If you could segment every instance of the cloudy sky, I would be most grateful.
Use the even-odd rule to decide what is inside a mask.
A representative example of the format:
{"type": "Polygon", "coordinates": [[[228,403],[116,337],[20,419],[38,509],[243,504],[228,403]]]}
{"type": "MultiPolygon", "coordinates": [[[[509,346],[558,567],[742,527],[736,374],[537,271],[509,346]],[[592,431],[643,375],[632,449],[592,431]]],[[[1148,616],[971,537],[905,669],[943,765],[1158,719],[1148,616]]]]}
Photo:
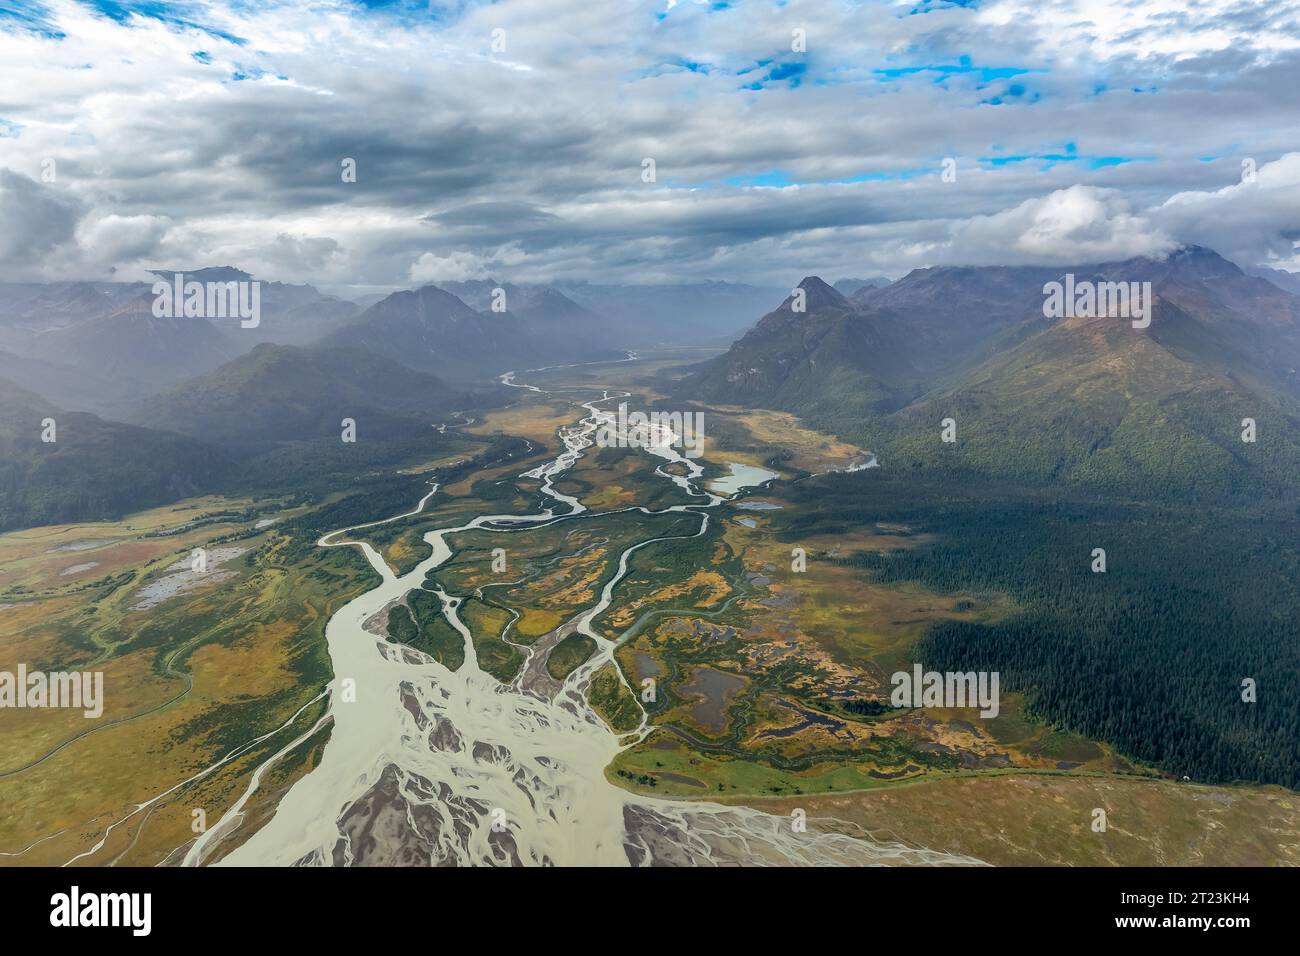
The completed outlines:
{"type": "Polygon", "coordinates": [[[18,2],[0,9],[0,280],[140,278],[145,269],[231,264],[265,277],[360,290],[483,277],[515,281],[670,282],[721,279],[777,285],[814,272],[828,278],[889,274],[936,263],[1074,263],[1161,253],[1185,241],[1207,245],[1243,264],[1300,269],[1300,2],[1242,0],[862,0],[458,0],[421,2],[18,2]],[[343,181],[346,159],[355,160],[356,182],[343,181]]]}

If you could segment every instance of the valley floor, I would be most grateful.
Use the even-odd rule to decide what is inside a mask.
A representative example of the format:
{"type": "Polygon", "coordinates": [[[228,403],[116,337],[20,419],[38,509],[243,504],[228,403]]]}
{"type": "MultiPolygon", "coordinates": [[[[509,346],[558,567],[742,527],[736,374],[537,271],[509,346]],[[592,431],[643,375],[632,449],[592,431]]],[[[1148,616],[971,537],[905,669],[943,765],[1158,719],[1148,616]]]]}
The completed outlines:
{"type": "MultiPolygon", "coordinates": [[[[892,672],[909,668],[927,631],[938,622],[999,623],[1020,610],[1013,596],[993,590],[942,591],[870,575],[856,557],[932,548],[937,535],[905,524],[845,518],[836,532],[807,521],[808,497],[789,493],[817,476],[878,466],[870,451],[813,431],[785,413],[701,406],[707,443],[701,472],[638,449],[582,447],[569,468],[542,475],[593,401],[680,410],[659,391],[664,362],[630,362],[529,373],[518,403],[461,428],[476,441],[503,434],[528,439],[526,455],[467,467],[474,453],[409,464],[411,501],[374,500],[365,520],[329,523],[347,494],[303,503],[280,498],[191,500],[114,522],[29,529],[0,536],[0,669],[103,670],[107,689],[105,716],[93,722],[72,711],[7,710],[0,715],[0,864],[177,864],[202,843],[201,862],[276,860],[280,802],[311,798],[315,771],[338,764],[339,678],[325,625],[388,577],[415,576],[356,623],[396,666],[414,665],[409,684],[436,688],[438,674],[486,700],[535,700],[540,721],[574,718],[574,732],[610,744],[602,782],[611,789],[578,827],[623,799],[629,859],[738,861],[735,835],[769,823],[779,832],[759,855],[769,862],[863,862],[835,838],[798,846],[789,815],[804,810],[812,835],[846,835],[897,862],[954,862],[966,857],[998,865],[1248,865],[1300,863],[1300,798],[1284,788],[1181,783],[1102,742],[1042,722],[1019,694],[1005,692],[996,718],[971,709],[886,709],[892,672]],[[700,492],[738,465],[785,479],[703,507],[700,492]],[[531,515],[568,499],[585,513],[515,526],[475,519],[531,515]],[[365,548],[315,546],[317,535],[340,528],[365,548]],[[358,525],[412,510],[432,481],[439,485],[412,514],[371,527],[358,525]],[[695,826],[707,850],[687,836],[647,837],[695,826]],[[191,574],[193,549],[206,549],[207,570],[191,574]],[[728,807],[749,807],[775,814],[731,818],[728,807]],[[1098,808],[1106,812],[1105,832],[1092,829],[1098,808]],[[220,838],[198,835],[224,820],[220,838]]],[[[418,810],[453,805],[459,821],[494,810],[490,801],[436,795],[438,762],[407,763],[395,753],[329,824],[319,861],[430,862],[430,857],[562,862],[572,846],[548,837],[529,860],[529,811],[510,811],[511,838],[447,848],[454,821],[418,810]]],[[[441,710],[417,691],[399,706],[435,751],[467,730],[468,713],[441,710]]],[[[538,793],[565,800],[556,752],[539,766],[516,753],[481,756],[476,747],[457,772],[529,766],[538,793]]]]}

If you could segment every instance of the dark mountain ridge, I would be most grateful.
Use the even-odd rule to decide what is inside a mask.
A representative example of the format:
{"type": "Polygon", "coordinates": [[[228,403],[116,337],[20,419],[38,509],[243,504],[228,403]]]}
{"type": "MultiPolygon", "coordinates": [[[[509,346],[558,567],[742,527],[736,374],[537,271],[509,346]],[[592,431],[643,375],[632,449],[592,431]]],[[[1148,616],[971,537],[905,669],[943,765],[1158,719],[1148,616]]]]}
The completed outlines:
{"type": "Polygon", "coordinates": [[[0,379],[0,529],[110,518],[213,490],[230,475],[231,463],[222,452],[194,439],[142,427],[106,421],[88,413],[65,412],[35,394],[0,379]],[[46,420],[53,420],[53,442],[42,441],[46,420]]]}
{"type": "Polygon", "coordinates": [[[406,437],[430,429],[447,410],[492,403],[494,396],[473,394],[364,349],[337,347],[296,347],[266,343],[214,370],[151,398],[130,417],[134,421],[218,444],[240,454],[258,453],[285,442],[340,439],[343,418],[355,419],[361,438],[406,437]]]}

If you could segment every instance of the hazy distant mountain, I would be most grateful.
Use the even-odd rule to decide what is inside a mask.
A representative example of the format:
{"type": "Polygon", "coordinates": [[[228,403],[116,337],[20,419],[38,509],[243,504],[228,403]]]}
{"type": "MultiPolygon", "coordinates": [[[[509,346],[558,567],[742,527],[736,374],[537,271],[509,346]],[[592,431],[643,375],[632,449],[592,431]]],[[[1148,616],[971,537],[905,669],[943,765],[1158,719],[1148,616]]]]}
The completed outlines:
{"type": "Polygon", "coordinates": [[[152,296],[145,293],[117,311],[40,334],[25,345],[25,353],[53,362],[87,369],[102,377],[121,382],[139,382],[157,385],[169,384],[211,369],[239,353],[234,334],[240,331],[237,319],[210,319],[189,317],[154,317],[152,310],[152,296]],[[224,324],[220,330],[215,322],[224,324]]]}
{"type": "Polygon", "coordinates": [[[1282,289],[1294,294],[1300,294],[1300,273],[1266,268],[1251,268],[1245,270],[1247,274],[1265,279],[1282,289]]]}
{"type": "Polygon", "coordinates": [[[230,466],[224,455],[193,439],[140,427],[102,420],[95,415],[61,411],[40,396],[0,379],[0,529],[76,521],[106,519],[210,490],[225,477],[230,466]],[[43,420],[54,419],[54,442],[42,442],[43,420]]]}
{"type": "Polygon", "coordinates": [[[699,346],[725,344],[751,325],[755,317],[789,294],[790,289],[778,286],[762,287],[722,282],[710,282],[674,285],[598,285],[581,282],[558,282],[554,285],[567,296],[617,326],[630,347],[666,344],[699,346]]]}
{"type": "Polygon", "coordinates": [[[249,337],[258,341],[289,345],[309,345],[319,341],[362,311],[356,304],[334,297],[322,295],[311,287],[285,287],[278,283],[263,285],[263,314],[261,324],[254,330],[240,330],[251,332],[249,337]],[[281,307],[276,294],[282,289],[310,289],[314,295],[289,307],[281,307]]]}
{"type": "Polygon", "coordinates": [[[39,337],[49,332],[70,327],[85,321],[106,316],[123,308],[135,297],[147,292],[148,286],[137,283],[56,282],[0,284],[0,348],[21,355],[31,355],[39,337]]]}
{"type": "MultiPolygon", "coordinates": [[[[259,281],[260,315],[256,327],[244,328],[238,318],[154,317],[152,283],[77,282],[0,284],[0,375],[39,391],[61,406],[119,417],[153,391],[208,371],[263,342],[304,345],[319,340],[360,311],[355,304],[323,294],[311,286],[259,281]]],[[[183,271],[186,281],[212,282],[253,281],[248,272],[225,266],[183,271]]],[[[171,283],[176,272],[156,269],[155,276],[171,283]]]]}
{"type": "Polygon", "coordinates": [[[602,324],[595,314],[555,289],[545,285],[518,285],[489,279],[444,283],[439,287],[456,296],[476,311],[491,313],[494,301],[499,300],[508,312],[521,318],[543,321],[570,321],[590,324],[594,331],[602,324]]]}
{"type": "MultiPolygon", "coordinates": [[[[44,284],[0,284],[0,347],[5,342],[22,344],[24,338],[75,325],[126,310],[151,310],[154,297],[151,282],[116,283],[108,282],[60,282],[44,284]]],[[[258,280],[262,316],[256,329],[241,329],[233,345],[250,348],[261,341],[276,341],[282,344],[304,344],[324,336],[336,324],[360,311],[358,305],[321,293],[311,286],[258,280]]],[[[253,276],[234,267],[224,266],[185,270],[153,270],[154,277],[171,283],[178,271],[186,281],[210,282],[255,281],[253,276]]]]}
{"type": "MultiPolygon", "coordinates": [[[[0,350],[35,362],[28,370],[13,370],[16,382],[36,385],[60,402],[98,413],[120,415],[148,394],[205,373],[264,342],[302,346],[316,344],[365,348],[419,370],[460,382],[490,378],[508,370],[574,362],[622,358],[624,349],[673,343],[702,346],[723,345],[788,290],[716,282],[673,286],[528,285],[487,279],[388,295],[368,306],[323,294],[312,286],[259,280],[260,322],[245,329],[237,318],[154,317],[152,283],[77,282],[0,284],[0,350]],[[493,311],[495,289],[503,289],[505,312],[493,311]]],[[[186,280],[202,282],[250,282],[255,277],[230,265],[183,270],[157,269],[153,275],[170,283],[179,270],[186,280]]]]}
{"type": "Polygon", "coordinates": [[[890,284],[890,280],[884,277],[875,277],[866,279],[843,278],[832,284],[834,289],[847,297],[851,297],[864,288],[881,288],[890,284]]]}
{"type": "Polygon", "coordinates": [[[404,437],[432,427],[445,409],[472,404],[464,390],[452,388],[436,378],[361,349],[280,346],[268,342],[206,374],[183,383],[149,400],[130,419],[152,427],[201,438],[245,453],[263,451],[277,443],[328,438],[338,440],[343,418],[354,418],[362,438],[404,437]]]}
{"type": "Polygon", "coordinates": [[[502,372],[564,362],[576,362],[621,357],[622,353],[603,335],[603,325],[588,312],[552,290],[537,296],[521,295],[522,303],[512,303],[507,291],[506,312],[476,311],[455,295],[435,286],[426,286],[417,290],[394,293],[359,315],[328,336],[321,344],[365,348],[419,370],[427,371],[449,380],[464,381],[494,377],[502,372]]]}
{"type": "Polygon", "coordinates": [[[170,283],[177,271],[182,273],[187,281],[208,282],[259,281],[260,317],[256,327],[245,328],[234,322],[235,332],[231,336],[234,345],[242,350],[264,342],[291,345],[307,345],[318,341],[362,310],[357,304],[322,293],[311,285],[298,285],[258,279],[245,271],[228,266],[186,270],[154,270],[154,275],[170,283]]]}
{"type": "Polygon", "coordinates": [[[859,439],[888,460],[924,467],[961,467],[1044,478],[1060,477],[1117,484],[1144,482],[1203,488],[1245,478],[1273,483],[1290,480],[1300,463],[1300,300],[1207,250],[1190,246],[1167,257],[1069,268],[941,268],[918,270],[883,289],[864,289],[848,300],[814,276],[804,281],[809,311],[795,314],[790,298],[722,356],[703,366],[681,383],[684,394],[797,411],[859,439]],[[1043,285],[1069,272],[1079,281],[1151,281],[1156,303],[1151,328],[1138,330],[1127,319],[1045,319],[1043,285]],[[1240,441],[1241,419],[1268,421],[1270,441],[1251,446],[1240,441]],[[955,418],[960,441],[949,444],[939,442],[940,420],[955,418]]]}
{"type": "Polygon", "coordinates": [[[369,293],[352,298],[351,300],[357,309],[358,313],[381,301],[388,296],[391,292],[381,292],[379,293],[369,293]]]}
{"type": "Polygon", "coordinates": [[[115,379],[94,371],[0,350],[0,376],[23,389],[40,394],[64,410],[92,412],[103,417],[121,420],[127,411],[149,395],[154,389],[139,381],[115,379]]]}
{"type": "Polygon", "coordinates": [[[106,315],[119,309],[148,289],[147,285],[139,283],[75,282],[0,284],[0,326],[10,329],[36,333],[64,327],[91,318],[106,315]]]}

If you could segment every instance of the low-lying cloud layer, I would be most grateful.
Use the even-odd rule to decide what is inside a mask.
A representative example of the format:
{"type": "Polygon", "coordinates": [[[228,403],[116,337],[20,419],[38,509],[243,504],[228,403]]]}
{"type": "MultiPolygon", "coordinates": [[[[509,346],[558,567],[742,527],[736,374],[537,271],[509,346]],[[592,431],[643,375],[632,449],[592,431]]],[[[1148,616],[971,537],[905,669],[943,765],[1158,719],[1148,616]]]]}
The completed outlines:
{"type": "Polygon", "coordinates": [[[1183,242],[1200,242],[1244,264],[1300,269],[1300,138],[1290,92],[1300,80],[1300,4],[1126,2],[1122,0],[841,2],[837,0],[660,0],[409,3],[99,3],[47,0],[0,13],[0,266],[6,279],[142,277],[147,269],[230,263],[268,277],[362,289],[495,276],[516,281],[793,281],[810,271],[830,276],[893,274],[935,263],[1070,263],[1161,253],[1183,242]]]}

